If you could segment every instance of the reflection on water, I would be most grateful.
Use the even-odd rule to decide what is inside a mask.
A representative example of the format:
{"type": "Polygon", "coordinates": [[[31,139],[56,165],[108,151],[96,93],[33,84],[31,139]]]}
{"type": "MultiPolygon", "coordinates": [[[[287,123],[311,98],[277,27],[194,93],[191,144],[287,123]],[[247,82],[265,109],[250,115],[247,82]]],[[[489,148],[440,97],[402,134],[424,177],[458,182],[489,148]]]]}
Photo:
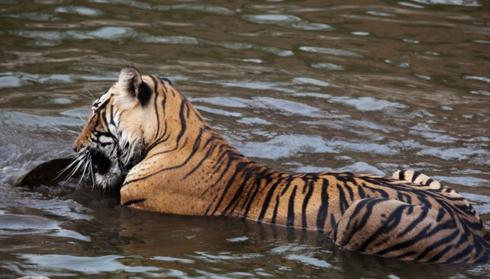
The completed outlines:
{"type": "Polygon", "coordinates": [[[139,0],[135,1],[92,1],[69,4],[62,1],[38,1],[29,5],[15,1],[0,2],[0,154],[3,159],[0,163],[0,273],[10,278],[23,275],[104,278],[108,276],[232,278],[262,277],[397,278],[477,278],[487,276],[490,271],[489,263],[472,266],[431,266],[393,262],[339,250],[322,235],[235,220],[167,216],[121,209],[115,196],[85,187],[76,187],[76,180],[58,188],[18,189],[11,187],[13,180],[22,172],[45,160],[70,154],[72,141],[80,129],[92,100],[109,86],[123,65],[133,64],[144,72],[159,74],[172,80],[195,104],[209,122],[247,155],[278,169],[292,171],[354,171],[382,175],[398,169],[416,168],[452,185],[474,204],[490,227],[490,89],[490,48],[488,2],[476,0],[417,0],[376,2],[340,1],[216,1],[212,2],[139,0]]]}

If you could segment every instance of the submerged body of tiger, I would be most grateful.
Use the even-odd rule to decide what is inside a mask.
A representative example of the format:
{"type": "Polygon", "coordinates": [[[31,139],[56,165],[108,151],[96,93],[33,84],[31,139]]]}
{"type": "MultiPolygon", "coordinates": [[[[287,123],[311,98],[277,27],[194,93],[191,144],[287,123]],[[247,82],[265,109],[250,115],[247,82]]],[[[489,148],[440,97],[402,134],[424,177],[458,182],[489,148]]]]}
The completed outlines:
{"type": "Polygon", "coordinates": [[[319,231],[332,238],[335,243],[347,249],[386,257],[424,262],[452,262],[469,263],[489,258],[490,237],[481,220],[467,201],[454,191],[421,173],[410,171],[397,172],[390,178],[344,173],[324,173],[290,174],[275,171],[254,162],[242,155],[221,136],[208,126],[186,98],[177,91],[169,82],[154,76],[143,76],[133,67],[122,69],[118,82],[94,103],[93,113],[75,143],[75,150],[79,153],[78,162],[86,166],[94,182],[103,187],[121,186],[121,204],[140,209],[172,214],[214,216],[235,216],[263,222],[319,231]]]}

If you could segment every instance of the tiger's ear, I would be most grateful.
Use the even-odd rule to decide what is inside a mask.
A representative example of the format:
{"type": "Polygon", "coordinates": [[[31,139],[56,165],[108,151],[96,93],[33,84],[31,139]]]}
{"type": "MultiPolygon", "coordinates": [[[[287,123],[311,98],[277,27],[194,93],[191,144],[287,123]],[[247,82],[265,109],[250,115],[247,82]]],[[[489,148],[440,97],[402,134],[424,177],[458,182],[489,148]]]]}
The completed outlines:
{"type": "Polygon", "coordinates": [[[142,105],[146,105],[149,99],[151,93],[148,85],[143,82],[142,76],[136,68],[131,66],[128,66],[121,69],[118,80],[118,84],[125,92],[128,96],[132,97],[137,98],[142,105]]]}

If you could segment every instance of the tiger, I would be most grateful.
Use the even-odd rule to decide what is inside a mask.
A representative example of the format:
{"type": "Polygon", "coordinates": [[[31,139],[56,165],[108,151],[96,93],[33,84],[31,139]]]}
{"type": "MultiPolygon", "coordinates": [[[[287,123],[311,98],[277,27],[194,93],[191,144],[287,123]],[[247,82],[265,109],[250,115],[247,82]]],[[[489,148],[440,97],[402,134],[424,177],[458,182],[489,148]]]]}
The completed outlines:
{"type": "Polygon", "coordinates": [[[428,263],[471,263],[489,260],[490,235],[470,203],[455,191],[424,174],[413,170],[396,171],[391,178],[347,172],[292,173],[273,170],[246,157],[208,124],[187,98],[177,90],[170,80],[154,75],[142,75],[136,67],[126,66],[120,71],[118,79],[92,106],[92,112],[74,143],[75,162],[89,180],[102,189],[116,189],[120,194],[120,206],[168,214],[195,216],[230,216],[294,229],[316,231],[330,239],[342,249],[404,261],[428,263]]]}

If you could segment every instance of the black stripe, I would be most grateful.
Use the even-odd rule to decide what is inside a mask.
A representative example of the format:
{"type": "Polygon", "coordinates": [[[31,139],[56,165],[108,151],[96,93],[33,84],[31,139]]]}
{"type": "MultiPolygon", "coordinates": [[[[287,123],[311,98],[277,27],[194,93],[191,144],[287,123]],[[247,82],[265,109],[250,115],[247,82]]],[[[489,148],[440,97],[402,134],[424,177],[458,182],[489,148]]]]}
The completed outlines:
{"type": "MultiPolygon", "coordinates": [[[[262,178],[266,175],[263,173],[259,174],[261,175],[256,176],[255,184],[255,188],[253,193],[247,203],[245,209],[244,216],[247,217],[252,204],[253,203],[258,192],[261,186],[261,184],[262,178]]],[[[266,184],[268,183],[269,179],[265,180],[267,181],[266,184]]],[[[264,169],[265,173],[267,170],[268,169],[264,169]]]]}
{"type": "Polygon", "coordinates": [[[150,77],[152,80],[154,84],[154,101],[153,99],[155,113],[156,113],[157,126],[157,130],[154,136],[154,138],[155,138],[159,137],[160,129],[160,120],[157,102],[158,98],[158,82],[156,78],[152,75],[150,77]]]}
{"type": "MultiPolygon", "coordinates": [[[[244,190],[249,187],[249,179],[254,176],[256,172],[254,168],[251,168],[246,171],[241,183],[239,187],[239,189],[232,199],[226,207],[223,214],[226,215],[230,212],[234,212],[235,209],[238,205],[240,201],[239,199],[241,196],[244,190]]],[[[244,200],[246,201],[248,197],[248,195],[244,200]]],[[[251,192],[249,191],[247,195],[251,192]]]]}
{"type": "Polygon", "coordinates": [[[345,197],[345,194],[340,184],[336,184],[336,186],[338,190],[338,197],[339,207],[341,214],[344,214],[345,210],[347,209],[348,205],[347,201],[345,197]]]}
{"type": "Polygon", "coordinates": [[[331,213],[330,218],[330,224],[333,231],[335,231],[337,227],[337,223],[336,218],[333,213],[332,215],[331,213]]]}
{"type": "Polygon", "coordinates": [[[231,176],[226,185],[225,188],[221,194],[220,199],[219,197],[218,202],[215,207],[212,213],[214,215],[221,205],[221,202],[222,204],[224,198],[228,192],[231,186],[235,181],[234,181],[236,177],[240,172],[244,172],[247,165],[251,164],[251,162],[239,162],[235,168],[235,171],[233,175],[231,176]]]}
{"type": "Polygon", "coordinates": [[[345,182],[344,186],[347,190],[347,193],[350,195],[348,195],[351,202],[354,200],[354,194],[352,188],[346,183],[345,182]]]}
{"type": "MultiPolygon", "coordinates": [[[[418,214],[420,215],[414,220],[402,231],[397,235],[397,238],[404,236],[404,235],[412,230],[423,221],[425,220],[429,211],[426,207],[421,207],[422,212],[418,214]]],[[[409,207],[414,207],[413,205],[409,205],[409,207]]]]}
{"type": "Polygon", "coordinates": [[[438,224],[441,220],[446,214],[444,208],[440,207],[442,208],[439,208],[438,213],[436,217],[436,222],[438,222],[438,224]]]}
{"type": "Polygon", "coordinates": [[[179,113],[179,116],[181,128],[176,138],[176,145],[178,146],[180,140],[184,134],[186,130],[186,124],[185,113],[185,109],[187,108],[185,100],[182,100],[179,113]]]}
{"type": "Polygon", "coordinates": [[[448,244],[459,234],[458,230],[454,230],[454,232],[443,238],[439,239],[439,240],[434,242],[418,255],[414,260],[418,261],[426,257],[427,254],[442,245],[447,245],[446,248],[441,251],[430,259],[428,260],[431,261],[436,261],[446,253],[448,248],[450,249],[454,247],[453,246],[448,244]]]}
{"type": "MultiPolygon", "coordinates": [[[[179,149],[179,143],[186,130],[186,122],[185,115],[186,101],[182,100],[179,113],[180,125],[180,130],[176,138],[176,144],[174,148],[153,154],[150,158],[155,157],[155,156],[171,152],[176,150],[179,149]]],[[[150,149],[157,145],[160,142],[157,142],[152,145],[148,148],[150,149]]],[[[181,146],[185,146],[185,140],[183,145],[181,146]]]]}
{"type": "Polygon", "coordinates": [[[191,152],[185,160],[181,163],[174,166],[162,168],[150,174],[131,180],[125,181],[122,186],[132,183],[143,180],[162,172],[170,170],[179,168],[183,166],[189,162],[196,153],[200,146],[201,138],[203,130],[204,129],[201,129],[195,141],[191,152]]]}
{"type": "Polygon", "coordinates": [[[358,195],[360,199],[362,199],[366,198],[366,194],[364,190],[362,185],[360,186],[358,186],[357,189],[358,195]]]}
{"type": "Polygon", "coordinates": [[[431,226],[431,224],[429,224],[423,228],[419,231],[419,233],[407,240],[402,242],[397,242],[397,243],[382,250],[377,253],[379,255],[384,255],[390,252],[391,252],[404,249],[413,245],[422,240],[427,238],[428,236],[427,232],[428,230],[431,226]]]}
{"type": "Polygon", "coordinates": [[[369,218],[372,216],[372,211],[374,206],[379,202],[385,201],[384,199],[374,198],[370,198],[361,200],[356,204],[354,209],[350,216],[349,215],[350,221],[356,219],[363,209],[365,210],[363,215],[360,219],[354,226],[354,228],[350,230],[350,234],[343,237],[343,243],[338,243],[341,245],[347,244],[355,233],[358,233],[358,231],[365,227],[369,218]]]}
{"type": "Polygon", "coordinates": [[[297,188],[296,184],[293,189],[289,199],[288,206],[287,221],[286,225],[289,226],[293,227],[294,226],[295,218],[295,212],[294,207],[296,192],[297,188]]]}
{"type": "Polygon", "coordinates": [[[399,173],[399,178],[397,178],[401,181],[405,180],[405,171],[403,170],[402,169],[399,173]]]}
{"type": "Polygon", "coordinates": [[[328,189],[328,180],[324,179],[323,180],[321,191],[321,204],[318,212],[317,219],[317,230],[322,233],[324,232],[325,221],[327,217],[328,213],[329,202],[328,189]]]}
{"type": "Polygon", "coordinates": [[[424,184],[427,186],[429,186],[434,180],[431,178],[430,177],[427,181],[426,180],[424,184]]]}
{"type": "MultiPolygon", "coordinates": [[[[421,174],[421,172],[415,171],[414,171],[411,181],[413,183],[415,183],[415,181],[421,174]]],[[[423,183],[422,184],[423,186],[423,183]]]]}
{"type": "Polygon", "coordinates": [[[460,261],[464,258],[469,256],[470,253],[473,249],[472,245],[468,245],[465,249],[449,258],[447,261],[448,262],[455,262],[460,261]]]}
{"type": "Polygon", "coordinates": [[[276,202],[274,208],[273,214],[272,216],[271,223],[275,224],[276,223],[276,219],[279,205],[280,201],[280,195],[276,195],[276,202]]]}
{"type": "Polygon", "coordinates": [[[263,219],[266,213],[273,195],[277,187],[282,180],[281,178],[277,180],[270,188],[262,205],[260,213],[258,219],[259,222],[263,221],[263,219]]]}
{"type": "Polygon", "coordinates": [[[305,182],[305,187],[308,188],[307,192],[304,198],[302,206],[302,224],[303,228],[307,228],[307,208],[308,204],[313,192],[314,188],[314,182],[311,178],[308,182],[305,182]]]}
{"type": "MultiPolygon", "coordinates": [[[[182,179],[185,179],[194,173],[203,163],[205,161],[211,158],[210,157],[210,156],[216,148],[217,146],[214,142],[208,149],[206,153],[204,154],[202,158],[198,163],[194,165],[193,169],[186,174],[182,179]]],[[[211,138],[207,140],[206,144],[204,145],[202,149],[206,148],[206,146],[210,143],[211,143],[214,138],[212,136],[211,138]]]]}
{"type": "MultiPolygon", "coordinates": [[[[228,215],[229,212],[232,207],[235,208],[239,198],[240,198],[242,193],[243,193],[244,187],[244,185],[247,181],[249,177],[248,173],[243,179],[243,181],[242,183],[228,204],[225,208],[222,213],[222,215],[228,215]]],[[[232,209],[231,212],[233,211],[232,209]]]]}
{"type": "Polygon", "coordinates": [[[173,84],[171,80],[167,78],[160,76],[159,75],[159,79],[163,81],[165,81],[171,85],[172,87],[173,85],[173,84]]]}

